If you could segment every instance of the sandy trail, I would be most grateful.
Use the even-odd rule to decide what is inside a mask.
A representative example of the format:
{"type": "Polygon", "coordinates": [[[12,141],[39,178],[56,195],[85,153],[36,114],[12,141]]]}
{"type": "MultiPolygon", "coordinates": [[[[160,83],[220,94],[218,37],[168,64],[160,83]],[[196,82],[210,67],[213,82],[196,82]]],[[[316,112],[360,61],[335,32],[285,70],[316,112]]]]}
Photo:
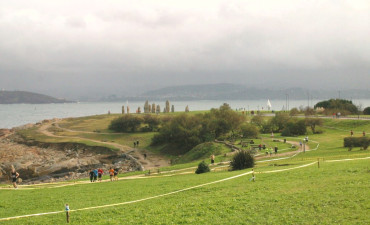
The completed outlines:
{"type": "MultiPolygon", "coordinates": [[[[262,155],[256,156],[256,158],[257,160],[262,159],[272,158],[272,156],[279,156],[279,157],[286,156],[291,156],[300,152],[303,152],[303,146],[301,149],[299,142],[293,141],[285,141],[290,144],[295,145],[297,150],[289,152],[280,153],[276,154],[274,154],[274,151],[271,157],[270,155],[262,155]]],[[[310,150],[310,149],[309,145],[305,145],[305,149],[306,151],[310,150]]]]}

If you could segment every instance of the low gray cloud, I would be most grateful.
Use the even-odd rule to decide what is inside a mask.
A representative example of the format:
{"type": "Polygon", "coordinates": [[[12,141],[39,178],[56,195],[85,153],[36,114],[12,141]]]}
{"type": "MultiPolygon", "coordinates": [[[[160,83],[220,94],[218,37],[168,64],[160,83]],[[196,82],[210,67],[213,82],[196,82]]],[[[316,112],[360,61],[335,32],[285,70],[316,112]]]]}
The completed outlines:
{"type": "Polygon", "coordinates": [[[370,45],[368,39],[370,32],[369,16],[370,4],[366,1],[262,1],[161,1],[114,1],[110,2],[92,1],[17,1],[11,4],[4,0],[0,0],[0,88],[39,91],[54,95],[77,98],[84,95],[133,94],[170,85],[224,82],[271,88],[305,86],[309,88],[368,88],[370,65],[370,45]]]}

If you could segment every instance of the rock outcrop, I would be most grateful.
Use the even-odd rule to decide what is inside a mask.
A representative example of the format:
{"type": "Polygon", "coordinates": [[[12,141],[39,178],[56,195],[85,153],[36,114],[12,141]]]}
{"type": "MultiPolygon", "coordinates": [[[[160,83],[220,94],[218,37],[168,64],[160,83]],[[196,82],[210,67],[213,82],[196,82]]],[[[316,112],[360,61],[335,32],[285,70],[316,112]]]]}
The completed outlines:
{"type": "Polygon", "coordinates": [[[9,182],[10,176],[9,176],[11,167],[13,164],[23,181],[27,183],[32,183],[61,180],[66,180],[87,177],[90,169],[95,168],[102,168],[105,172],[111,167],[118,168],[122,171],[135,171],[144,169],[132,156],[105,147],[91,146],[87,146],[82,144],[72,143],[41,143],[34,141],[26,141],[21,137],[17,135],[12,131],[11,130],[0,130],[0,182],[9,182]]]}

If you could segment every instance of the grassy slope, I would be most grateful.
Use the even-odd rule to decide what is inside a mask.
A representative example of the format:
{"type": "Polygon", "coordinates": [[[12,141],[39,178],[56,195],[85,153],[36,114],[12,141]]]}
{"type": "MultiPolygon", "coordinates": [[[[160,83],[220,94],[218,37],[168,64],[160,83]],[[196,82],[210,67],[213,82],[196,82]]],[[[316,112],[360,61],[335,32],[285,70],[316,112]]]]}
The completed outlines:
{"type": "Polygon", "coordinates": [[[230,152],[230,149],[223,144],[220,144],[208,142],[199,145],[195,147],[191,150],[182,156],[177,160],[176,159],[176,163],[185,163],[189,162],[202,160],[207,159],[209,159],[212,154],[216,155],[220,155],[216,161],[217,162],[221,161],[222,159],[220,158],[226,158],[221,155],[230,152]]]}
{"type": "MultiPolygon", "coordinates": [[[[238,224],[253,223],[298,224],[363,224],[370,219],[369,215],[364,213],[370,206],[368,201],[369,195],[368,187],[370,186],[368,161],[326,163],[322,164],[320,170],[315,166],[279,173],[269,174],[256,174],[257,182],[248,182],[249,175],[221,183],[207,186],[160,198],[132,204],[71,213],[73,222],[79,224],[118,224],[122,223],[133,224],[195,224],[209,224],[211,219],[215,224],[227,224],[231,222],[238,224]]],[[[231,176],[245,171],[221,172],[198,175],[193,174],[179,176],[148,179],[130,180],[108,183],[100,183],[52,189],[22,191],[2,190],[0,194],[2,201],[0,211],[2,217],[49,211],[63,210],[63,205],[68,202],[72,209],[130,201],[165,193],[231,176]]],[[[3,224],[14,224],[35,223],[40,224],[63,223],[64,215],[60,214],[14,220],[3,224]]]]}
{"type": "MultiPolygon", "coordinates": [[[[249,175],[221,183],[215,184],[160,198],[132,204],[78,212],[72,212],[72,223],[81,224],[197,224],[247,224],[251,223],[260,224],[368,224],[370,216],[366,211],[370,208],[369,193],[370,179],[369,160],[330,163],[321,161],[321,166],[319,170],[316,165],[286,172],[267,174],[256,174],[257,182],[248,182],[249,175]]],[[[214,172],[200,175],[190,174],[148,179],[126,180],[117,182],[82,185],[52,189],[32,190],[0,190],[0,217],[4,217],[34,213],[63,210],[63,205],[68,202],[72,209],[122,202],[139,199],[169,192],[246,172],[245,170],[233,172],[214,172]]],[[[310,135],[310,139],[320,142],[319,150],[299,154],[296,158],[257,164],[255,171],[266,171],[292,167],[314,161],[319,157],[326,160],[331,159],[370,157],[369,150],[362,150],[355,148],[350,152],[343,147],[343,137],[348,136],[351,129],[355,131],[369,130],[370,124],[366,121],[360,122],[335,121],[327,120],[325,126],[334,126],[343,130],[325,128],[325,133],[320,135],[310,135]]],[[[5,224],[62,224],[65,218],[63,214],[52,215],[1,222],[5,224]]],[[[177,165],[163,170],[184,168],[196,164],[191,163],[177,165]]],[[[309,142],[311,148],[317,145],[309,142]]]]}

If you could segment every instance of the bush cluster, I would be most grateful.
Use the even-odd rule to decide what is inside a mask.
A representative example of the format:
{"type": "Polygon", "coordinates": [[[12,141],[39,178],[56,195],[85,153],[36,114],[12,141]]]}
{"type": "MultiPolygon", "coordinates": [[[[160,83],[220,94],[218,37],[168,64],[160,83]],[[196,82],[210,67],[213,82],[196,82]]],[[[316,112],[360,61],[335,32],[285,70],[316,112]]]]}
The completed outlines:
{"type": "Polygon", "coordinates": [[[210,169],[208,165],[203,161],[200,163],[199,164],[197,170],[195,172],[196,174],[207,173],[205,172],[210,172],[210,169]]]}
{"type": "Polygon", "coordinates": [[[353,147],[361,147],[365,150],[367,149],[369,145],[370,139],[369,137],[347,137],[345,138],[344,139],[344,147],[348,147],[350,151],[353,147]]]}
{"type": "Polygon", "coordinates": [[[342,115],[347,112],[354,114],[357,114],[358,110],[357,106],[355,106],[352,102],[352,101],[341,99],[330,99],[330,100],[318,102],[314,107],[316,109],[317,107],[321,107],[325,109],[326,113],[328,114],[329,110],[331,113],[334,109],[334,113],[337,112],[341,112],[342,115]]]}
{"type": "Polygon", "coordinates": [[[284,129],[282,131],[282,136],[291,136],[302,135],[306,134],[307,130],[306,129],[306,124],[304,120],[290,120],[286,125],[284,129]]]}
{"type": "Polygon", "coordinates": [[[253,168],[254,166],[255,161],[253,155],[248,151],[243,150],[236,153],[230,163],[230,166],[232,170],[240,170],[248,168],[253,168]]]}
{"type": "Polygon", "coordinates": [[[363,114],[366,115],[370,115],[370,107],[366,107],[363,111],[363,114]]]}
{"type": "Polygon", "coordinates": [[[145,116],[137,115],[126,114],[116,119],[112,120],[110,126],[109,124],[109,129],[114,131],[117,132],[137,132],[135,131],[149,132],[158,130],[158,127],[162,121],[161,118],[156,115],[154,115],[146,114],[145,116]]]}
{"type": "Polygon", "coordinates": [[[141,125],[142,121],[143,123],[143,118],[138,116],[135,116],[128,114],[125,115],[116,119],[112,120],[111,124],[109,125],[109,129],[118,132],[134,132],[138,130],[141,125]]]}
{"type": "Polygon", "coordinates": [[[152,145],[167,143],[173,144],[182,149],[189,150],[201,143],[209,141],[213,141],[218,138],[230,133],[233,135],[238,131],[240,126],[245,120],[244,116],[234,111],[226,104],[224,104],[218,109],[213,109],[208,113],[192,115],[193,114],[183,114],[173,117],[173,119],[168,122],[163,124],[158,134],[155,135],[152,140],[152,145]]]}

